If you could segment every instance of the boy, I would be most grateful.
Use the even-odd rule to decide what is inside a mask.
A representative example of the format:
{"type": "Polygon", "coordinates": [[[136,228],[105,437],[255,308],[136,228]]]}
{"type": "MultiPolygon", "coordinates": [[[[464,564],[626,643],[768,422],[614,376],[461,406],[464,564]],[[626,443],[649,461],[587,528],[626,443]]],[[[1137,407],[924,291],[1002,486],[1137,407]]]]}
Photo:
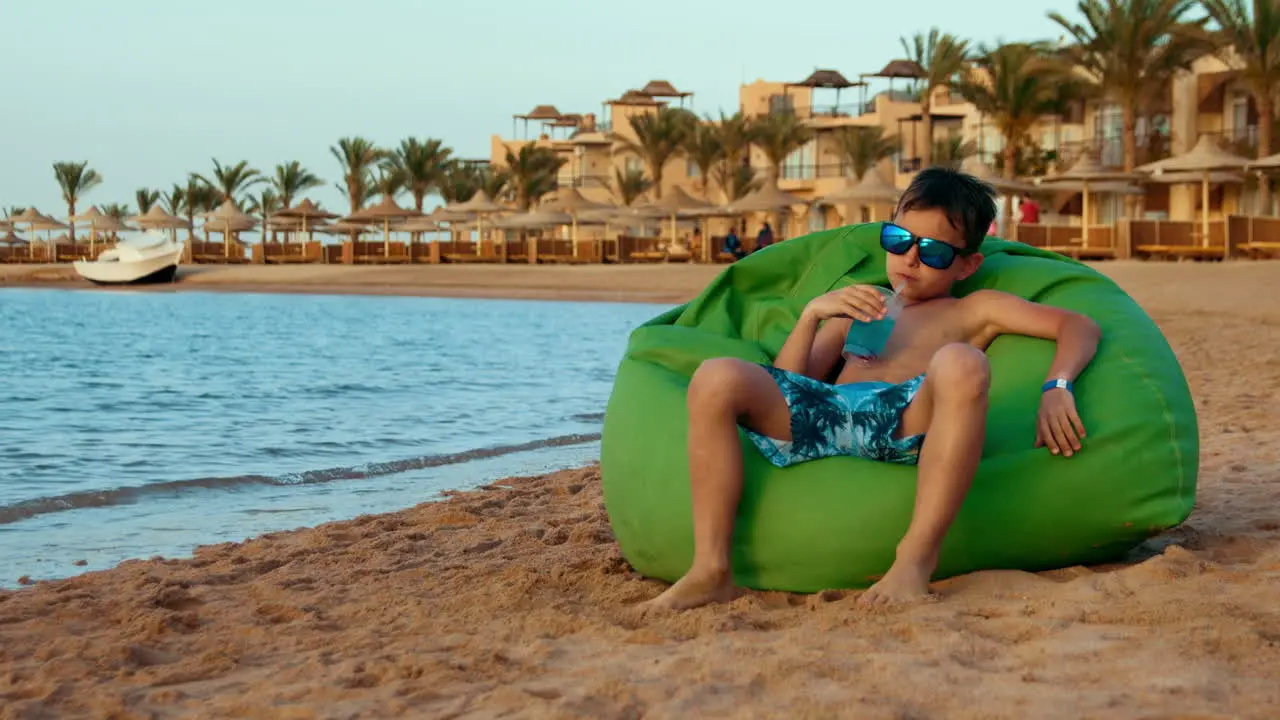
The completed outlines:
{"type": "Polygon", "coordinates": [[[763,454],[777,467],[833,455],[848,455],[918,466],[917,492],[912,519],[889,571],[860,598],[870,605],[926,597],[940,546],[976,472],[984,440],[990,372],[984,351],[999,334],[1017,334],[1055,340],[1057,349],[1042,390],[1035,445],[1068,457],[1080,450],[1085,431],[1076,411],[1071,384],[1093,358],[1100,333],[1097,325],[1087,317],[991,290],[981,290],[959,299],[951,296],[952,285],[979,270],[984,232],[996,215],[993,188],[971,176],[938,167],[921,171],[901,198],[892,223],[884,224],[881,235],[888,277],[904,305],[883,351],[878,356],[841,363],[844,341],[854,320],[871,321],[885,317],[885,297],[871,285],[850,286],[818,297],[809,302],[771,367],[726,357],[703,362],[694,374],[687,394],[695,556],[687,574],[649,604],[660,608],[685,609],[734,597],[729,553],[743,478],[738,424],[763,454]]]}

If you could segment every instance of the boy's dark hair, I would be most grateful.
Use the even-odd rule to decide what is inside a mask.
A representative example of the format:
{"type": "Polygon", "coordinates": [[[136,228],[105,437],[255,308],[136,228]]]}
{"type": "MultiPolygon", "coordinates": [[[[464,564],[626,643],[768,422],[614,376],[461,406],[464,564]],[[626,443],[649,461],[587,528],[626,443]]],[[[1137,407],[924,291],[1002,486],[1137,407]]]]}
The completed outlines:
{"type": "Polygon", "coordinates": [[[965,253],[972,253],[978,250],[996,216],[995,189],[989,184],[969,174],[937,166],[920,171],[902,195],[895,211],[895,216],[911,210],[937,209],[943,211],[955,228],[962,231],[965,238],[965,253]]]}

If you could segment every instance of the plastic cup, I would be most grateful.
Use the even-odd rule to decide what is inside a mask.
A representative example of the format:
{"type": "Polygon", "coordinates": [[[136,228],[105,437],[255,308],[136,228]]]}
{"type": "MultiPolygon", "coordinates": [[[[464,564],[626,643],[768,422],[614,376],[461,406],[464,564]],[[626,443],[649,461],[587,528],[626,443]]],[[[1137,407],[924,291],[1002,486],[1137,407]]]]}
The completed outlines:
{"type": "Polygon", "coordinates": [[[881,292],[885,299],[886,309],[885,317],[869,322],[854,319],[846,338],[843,352],[846,360],[871,361],[882,353],[887,342],[892,333],[903,305],[900,296],[891,289],[876,286],[876,289],[881,292]]]}

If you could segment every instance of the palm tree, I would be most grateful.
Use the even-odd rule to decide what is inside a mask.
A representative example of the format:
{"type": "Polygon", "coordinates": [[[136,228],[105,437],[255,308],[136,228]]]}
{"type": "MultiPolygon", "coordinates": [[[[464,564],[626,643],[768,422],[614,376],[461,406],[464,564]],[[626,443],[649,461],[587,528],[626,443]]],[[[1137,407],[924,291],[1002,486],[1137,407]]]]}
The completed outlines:
{"type": "MultiPolygon", "coordinates": [[[[100,206],[101,212],[105,215],[112,218],[118,222],[123,224],[132,213],[130,208],[127,203],[108,203],[100,206]]],[[[113,242],[118,241],[118,235],[117,231],[113,229],[108,234],[113,242]]]]}
{"type": "Polygon", "coordinates": [[[624,170],[614,167],[613,189],[614,195],[621,201],[622,205],[629,207],[646,192],[652,187],[652,183],[641,169],[635,168],[624,170]]]}
{"type": "Polygon", "coordinates": [[[967,63],[968,43],[948,33],[943,33],[934,27],[926,34],[916,33],[910,42],[904,37],[900,41],[909,59],[919,66],[923,73],[919,87],[921,94],[920,98],[922,125],[925,139],[921,159],[923,168],[932,165],[933,129],[931,114],[933,92],[936,88],[950,85],[967,63]]]}
{"type": "Polygon", "coordinates": [[[175,185],[168,197],[177,197],[180,201],[171,209],[171,213],[185,218],[187,222],[190,239],[194,241],[194,219],[196,215],[216,210],[221,200],[221,192],[196,178],[193,173],[189,178],[185,187],[175,185]]]}
{"type": "MultiPolygon", "coordinates": [[[[724,193],[726,203],[741,197],[746,193],[735,194],[740,185],[733,184],[743,177],[739,168],[749,165],[749,152],[755,136],[755,124],[739,112],[728,117],[721,111],[719,122],[714,124],[722,150],[721,156],[713,171],[713,177],[724,193]]],[[[754,181],[754,172],[750,177],[754,181]]]]}
{"type": "Polygon", "coordinates": [[[709,122],[698,122],[685,139],[683,151],[688,158],[699,170],[699,182],[703,199],[710,201],[709,191],[712,172],[714,167],[724,154],[724,147],[720,131],[709,122]]]}
{"type": "Polygon", "coordinates": [[[361,137],[342,137],[335,146],[331,146],[330,152],[339,161],[343,174],[342,183],[337,186],[347,194],[350,204],[350,212],[355,213],[363,207],[371,195],[370,188],[373,181],[372,168],[386,156],[385,151],[378,148],[370,141],[361,137]]]}
{"type": "Polygon", "coordinates": [[[262,242],[266,243],[268,236],[268,223],[272,214],[284,207],[280,197],[273,188],[260,188],[257,194],[249,197],[247,212],[251,214],[258,214],[262,221],[262,242]]]}
{"type": "Polygon", "coordinates": [[[189,180],[187,188],[181,185],[174,184],[170,192],[166,193],[162,196],[166,206],[165,208],[171,215],[180,216],[183,214],[184,206],[187,197],[186,193],[187,189],[192,183],[189,180]]]}
{"type": "Polygon", "coordinates": [[[568,161],[556,154],[553,150],[528,143],[522,146],[517,154],[507,150],[506,161],[510,175],[510,184],[518,207],[523,211],[527,211],[543,196],[556,188],[559,169],[568,161]]]}
{"type": "Polygon", "coordinates": [[[415,210],[422,212],[425,196],[433,190],[440,190],[451,163],[452,150],[444,146],[441,140],[428,138],[424,142],[412,137],[402,141],[397,150],[389,155],[386,162],[404,175],[404,186],[413,197],[415,210]]]}
{"type": "Polygon", "coordinates": [[[758,117],[753,123],[752,142],[762,151],[770,165],[770,174],[768,180],[776,187],[781,175],[781,167],[789,155],[802,147],[814,137],[813,130],[801,122],[793,112],[779,112],[758,117]]]}
{"type": "MultiPolygon", "coordinates": [[[[1018,160],[1031,131],[1041,116],[1061,109],[1063,100],[1069,93],[1065,88],[1079,83],[1073,77],[1073,69],[1051,55],[1051,48],[1046,43],[1010,43],[992,47],[980,46],[970,68],[955,85],[956,90],[999,130],[1003,140],[1001,169],[1005,179],[1015,177],[1018,160]]],[[[1012,218],[1012,197],[1005,195],[1004,218],[1012,218]]]]}
{"type": "Polygon", "coordinates": [[[214,159],[214,171],[212,175],[212,180],[198,174],[191,175],[202,183],[218,191],[220,203],[230,200],[238,206],[244,204],[238,194],[249,189],[255,185],[266,181],[259,171],[249,166],[248,161],[241,161],[233,165],[224,166],[214,159]]]}
{"type": "Polygon", "coordinates": [[[953,170],[959,170],[964,161],[977,153],[977,144],[973,141],[964,139],[960,133],[954,132],[945,136],[934,139],[932,152],[934,165],[953,170]]]}
{"type": "Polygon", "coordinates": [[[656,112],[634,115],[629,118],[630,126],[635,136],[635,140],[615,134],[613,138],[623,151],[636,155],[646,164],[654,184],[655,198],[661,198],[663,173],[667,162],[681,153],[689,136],[697,124],[697,118],[690,111],[662,106],[656,112]]]}
{"type": "MultiPolygon", "coordinates": [[[[87,193],[102,182],[102,178],[96,170],[91,169],[86,162],[57,162],[52,165],[58,183],[61,189],[63,200],[67,203],[69,217],[74,217],[76,213],[76,205],[81,196],[87,193]]],[[[69,235],[71,242],[75,243],[75,225],[74,220],[70,220],[69,235]]]]}
{"type": "Polygon", "coordinates": [[[405,172],[400,168],[390,165],[385,165],[378,168],[378,174],[369,187],[374,194],[393,201],[398,194],[406,189],[407,178],[405,172]]]}
{"type": "Polygon", "coordinates": [[[145,215],[160,198],[161,192],[157,190],[143,187],[145,188],[140,188],[135,191],[135,201],[138,207],[138,211],[139,215],[145,215]]]}
{"type": "Polygon", "coordinates": [[[891,157],[897,150],[898,137],[894,135],[886,136],[882,127],[843,127],[834,133],[835,148],[831,151],[838,156],[843,171],[851,170],[855,179],[860,180],[867,171],[877,165],[881,160],[891,157]]]}
{"type": "Polygon", "coordinates": [[[132,213],[128,203],[109,203],[101,206],[101,212],[105,215],[123,223],[132,213]]]}
{"type": "Polygon", "coordinates": [[[287,163],[276,165],[270,181],[272,188],[284,207],[292,207],[297,196],[310,189],[322,186],[323,182],[319,177],[302,167],[299,161],[294,160],[287,163]]]}
{"type": "Polygon", "coordinates": [[[479,188],[485,192],[495,202],[507,195],[510,179],[510,172],[505,169],[496,169],[490,165],[483,165],[476,171],[479,188]]]}
{"type": "MultiPolygon", "coordinates": [[[[1243,66],[1241,77],[1255,100],[1259,113],[1257,157],[1265,157],[1272,153],[1273,130],[1276,119],[1275,99],[1280,90],[1280,5],[1270,0],[1253,0],[1251,4],[1243,0],[1202,0],[1202,4],[1209,17],[1219,29],[1218,38],[1223,48],[1230,48],[1243,66]]],[[[1258,179],[1263,213],[1270,213],[1271,197],[1268,178],[1264,175],[1258,179]]]]}
{"type": "Polygon", "coordinates": [[[714,171],[715,179],[724,192],[726,202],[733,202],[763,187],[763,180],[757,176],[756,169],[746,164],[729,165],[722,163],[717,165],[714,171]]]}
{"type": "Polygon", "coordinates": [[[1076,42],[1065,50],[1065,55],[1072,63],[1086,72],[1100,95],[1120,106],[1123,122],[1123,170],[1130,173],[1136,164],[1137,150],[1136,130],[1139,114],[1154,106],[1160,97],[1167,94],[1174,73],[1190,68],[1193,61],[1213,48],[1204,29],[1206,18],[1193,18],[1198,0],[1078,0],[1077,9],[1084,22],[1071,22],[1057,12],[1048,16],[1069,33],[1076,42]]]}

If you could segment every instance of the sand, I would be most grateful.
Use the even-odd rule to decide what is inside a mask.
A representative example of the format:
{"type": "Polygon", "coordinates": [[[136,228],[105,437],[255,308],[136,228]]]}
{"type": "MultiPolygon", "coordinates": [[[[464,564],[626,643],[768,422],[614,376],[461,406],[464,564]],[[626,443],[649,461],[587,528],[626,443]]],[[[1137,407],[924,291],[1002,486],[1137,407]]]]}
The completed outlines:
{"type": "Polygon", "coordinates": [[[0,718],[355,717],[681,718],[718,716],[808,718],[1275,718],[1280,710],[1280,436],[1273,399],[1280,380],[1280,305],[1273,284],[1280,265],[1123,264],[1101,266],[1146,306],[1165,331],[1185,368],[1200,412],[1203,452],[1199,504],[1188,523],[1144,544],[1123,564],[1035,573],[982,571],[938,583],[939,601],[872,612],[856,606],[856,590],[804,595],[750,592],[730,604],[646,619],[634,607],[664,586],[633,574],[612,542],[595,467],[509,480],[407,510],[199,549],[193,559],[132,561],[113,569],[0,594],[0,718]]]}

